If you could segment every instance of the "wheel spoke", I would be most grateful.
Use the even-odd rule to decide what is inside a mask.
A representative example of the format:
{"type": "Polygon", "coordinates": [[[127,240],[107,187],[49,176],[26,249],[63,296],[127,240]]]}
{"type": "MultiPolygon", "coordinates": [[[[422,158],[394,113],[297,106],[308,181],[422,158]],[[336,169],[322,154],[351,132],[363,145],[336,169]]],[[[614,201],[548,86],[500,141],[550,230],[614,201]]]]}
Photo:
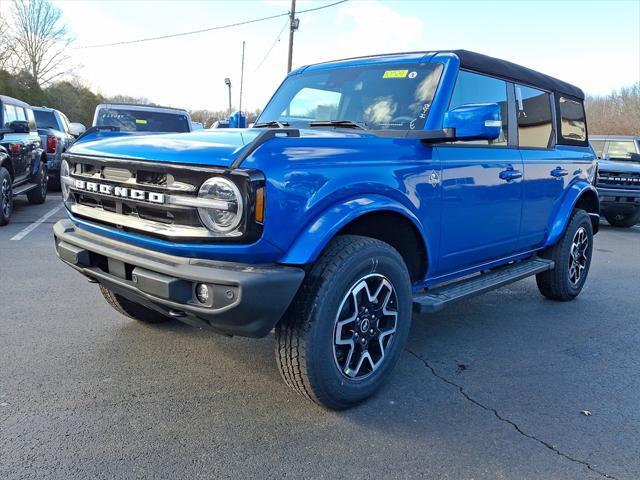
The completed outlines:
{"type": "Polygon", "coordinates": [[[347,378],[354,379],[364,378],[375,372],[383,362],[388,348],[396,331],[397,313],[394,306],[397,301],[396,294],[393,286],[387,278],[379,274],[370,274],[358,281],[345,296],[340,306],[336,320],[334,334],[334,358],[339,369],[347,378]]]}

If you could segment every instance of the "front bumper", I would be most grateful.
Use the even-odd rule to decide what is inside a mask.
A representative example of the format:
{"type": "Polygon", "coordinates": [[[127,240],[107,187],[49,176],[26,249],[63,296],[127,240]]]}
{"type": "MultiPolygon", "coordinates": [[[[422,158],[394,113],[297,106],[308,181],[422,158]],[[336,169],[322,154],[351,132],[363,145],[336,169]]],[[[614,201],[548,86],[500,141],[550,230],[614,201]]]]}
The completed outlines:
{"type": "Polygon", "coordinates": [[[607,209],[611,207],[620,207],[624,209],[632,210],[640,206],[640,189],[613,188],[597,187],[598,192],[602,209],[607,209]]]}
{"type": "Polygon", "coordinates": [[[293,299],[304,278],[304,269],[278,265],[252,265],[174,256],[145,249],[93,234],[76,227],[70,220],[61,220],[54,225],[54,236],[57,255],[61,260],[89,278],[96,281],[118,294],[135,302],[195,326],[209,328],[223,334],[253,337],[264,337],[276,325],[293,299]],[[200,303],[195,296],[195,286],[199,283],[206,283],[212,293],[206,304],[200,303]]]}

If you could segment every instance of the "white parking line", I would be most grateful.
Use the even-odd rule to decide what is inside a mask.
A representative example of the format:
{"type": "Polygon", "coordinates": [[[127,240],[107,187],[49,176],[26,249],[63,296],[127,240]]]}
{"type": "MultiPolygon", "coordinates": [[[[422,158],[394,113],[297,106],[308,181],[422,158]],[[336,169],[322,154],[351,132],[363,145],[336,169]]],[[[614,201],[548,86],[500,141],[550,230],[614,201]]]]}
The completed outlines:
{"type": "Polygon", "coordinates": [[[25,228],[10,239],[10,240],[14,241],[18,241],[22,239],[36,228],[50,217],[60,210],[62,207],[62,205],[59,205],[45,214],[37,220],[25,228]]]}

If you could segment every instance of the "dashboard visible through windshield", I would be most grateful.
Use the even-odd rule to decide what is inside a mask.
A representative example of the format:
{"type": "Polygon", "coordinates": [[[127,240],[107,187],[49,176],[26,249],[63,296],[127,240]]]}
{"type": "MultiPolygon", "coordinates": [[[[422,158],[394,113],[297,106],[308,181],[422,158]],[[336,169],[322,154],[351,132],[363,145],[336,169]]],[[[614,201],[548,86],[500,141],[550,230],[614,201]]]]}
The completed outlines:
{"type": "Polygon", "coordinates": [[[399,64],[395,65],[371,65],[306,72],[288,77],[271,100],[259,118],[258,123],[277,122],[299,127],[314,126],[312,122],[334,122],[347,121],[357,123],[369,129],[423,129],[443,68],[441,64],[399,64]]]}

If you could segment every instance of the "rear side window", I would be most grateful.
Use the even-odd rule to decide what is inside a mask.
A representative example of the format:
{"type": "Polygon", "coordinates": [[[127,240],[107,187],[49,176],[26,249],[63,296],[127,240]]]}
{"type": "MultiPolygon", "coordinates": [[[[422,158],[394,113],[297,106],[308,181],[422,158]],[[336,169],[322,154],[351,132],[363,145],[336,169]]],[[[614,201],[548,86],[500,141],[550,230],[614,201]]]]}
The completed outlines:
{"type": "Polygon", "coordinates": [[[16,111],[14,106],[5,104],[4,107],[4,128],[8,128],[10,123],[16,120],[17,120],[16,111]]]}
{"type": "Polygon", "coordinates": [[[583,105],[581,102],[563,97],[560,97],[559,101],[561,122],[561,135],[563,139],[573,142],[585,142],[587,138],[585,113],[583,105]]]}
{"type": "Polygon", "coordinates": [[[29,124],[30,130],[33,131],[37,129],[36,124],[36,122],[33,110],[29,108],[26,108],[25,110],[29,124]]]}
{"type": "Polygon", "coordinates": [[[16,116],[17,120],[22,121],[26,121],[26,118],[24,109],[21,107],[16,107],[16,116]]]}
{"type": "Polygon", "coordinates": [[[460,70],[452,95],[449,107],[450,111],[460,106],[469,104],[496,103],[500,106],[501,114],[502,128],[500,136],[495,141],[489,141],[485,140],[474,142],[463,142],[466,144],[472,143],[476,144],[507,145],[508,133],[508,113],[507,86],[505,81],[475,73],[460,70]]]}
{"type": "Polygon", "coordinates": [[[519,146],[524,147],[545,148],[549,148],[553,147],[555,138],[553,128],[551,108],[551,98],[549,93],[526,86],[516,85],[516,102],[518,125],[518,130],[519,146]]]}
{"type": "Polygon", "coordinates": [[[602,158],[603,152],[604,150],[605,140],[593,140],[592,139],[591,144],[598,158],[602,158]]]}

